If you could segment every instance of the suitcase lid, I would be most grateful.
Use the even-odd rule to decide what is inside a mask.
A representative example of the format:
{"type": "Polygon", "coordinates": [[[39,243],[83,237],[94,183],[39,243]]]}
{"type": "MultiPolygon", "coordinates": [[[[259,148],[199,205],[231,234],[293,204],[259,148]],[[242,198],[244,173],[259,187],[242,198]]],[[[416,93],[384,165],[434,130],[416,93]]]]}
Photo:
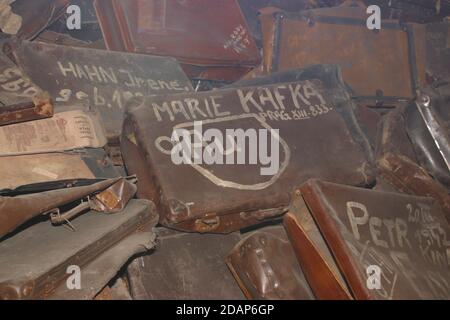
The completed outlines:
{"type": "MultiPolygon", "coordinates": [[[[448,255],[450,244],[446,237],[450,230],[441,210],[431,198],[418,197],[395,193],[384,192],[346,186],[322,181],[312,180],[298,188],[335,259],[335,260],[356,299],[448,299],[450,295],[450,275],[448,255]],[[375,269],[381,270],[379,286],[372,281],[375,269]],[[373,283],[377,288],[371,286],[373,283]]],[[[302,257],[301,261],[307,264],[307,257],[302,257]]]]}
{"type": "MultiPolygon", "coordinates": [[[[287,207],[289,203],[289,194],[294,186],[312,177],[320,177],[334,181],[357,185],[371,184],[373,178],[370,145],[354,119],[351,102],[340,80],[336,66],[315,66],[315,73],[299,82],[186,94],[151,97],[130,103],[122,138],[139,146],[147,158],[149,167],[157,185],[161,190],[165,222],[170,224],[211,215],[211,217],[234,213],[287,207]],[[271,129],[279,129],[279,140],[275,139],[273,145],[279,141],[279,168],[263,174],[261,156],[254,165],[246,158],[243,164],[237,164],[234,150],[224,151],[233,156],[234,164],[202,164],[174,164],[171,154],[173,128],[193,129],[194,122],[201,120],[203,133],[209,129],[219,129],[225,137],[227,129],[253,130],[259,133],[272,133],[271,129]],[[309,99],[304,98],[305,90],[309,99]]],[[[255,132],[253,142],[240,149],[248,153],[249,145],[255,145],[259,143],[255,132]]],[[[221,149],[217,147],[224,163],[226,159],[221,149]]],[[[276,156],[271,161],[276,169],[276,156]]]]}
{"type": "Polygon", "coordinates": [[[75,232],[61,226],[53,226],[46,221],[36,224],[0,243],[0,296],[12,294],[12,298],[30,298],[47,294],[49,290],[48,286],[54,288],[58,282],[70,275],[66,273],[67,266],[76,265],[81,267],[92,260],[121,239],[144,225],[150,224],[154,226],[157,222],[157,216],[153,204],[145,200],[131,200],[124,210],[115,214],[102,214],[91,211],[82,215],[71,222],[76,229],[75,232]]]}
{"type": "Polygon", "coordinates": [[[369,30],[366,24],[367,16],[365,8],[357,7],[342,6],[338,7],[305,10],[298,13],[284,12],[280,10],[266,10],[262,12],[261,19],[264,40],[265,68],[267,73],[321,63],[337,64],[341,66],[344,80],[352,89],[352,95],[356,98],[375,101],[385,101],[389,102],[411,98],[415,95],[415,91],[425,80],[425,28],[417,24],[407,24],[403,25],[394,20],[383,20],[381,30],[369,30]],[[337,46],[346,50],[336,50],[337,46]]]}
{"type": "Polygon", "coordinates": [[[75,105],[86,105],[99,110],[109,140],[120,135],[123,116],[124,105],[128,99],[137,96],[186,91],[192,90],[191,84],[179,66],[175,59],[171,58],[84,48],[80,48],[36,42],[29,42],[25,41],[13,47],[13,53],[19,65],[34,82],[50,93],[53,98],[57,110],[64,110],[68,107],[75,105]],[[42,66],[36,69],[36,65],[42,66]]]}

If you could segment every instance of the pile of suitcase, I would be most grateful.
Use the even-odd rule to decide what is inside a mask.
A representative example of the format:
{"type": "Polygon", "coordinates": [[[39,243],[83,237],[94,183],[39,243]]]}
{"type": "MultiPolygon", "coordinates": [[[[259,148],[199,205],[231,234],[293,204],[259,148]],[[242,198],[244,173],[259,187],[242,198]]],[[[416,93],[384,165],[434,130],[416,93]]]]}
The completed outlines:
{"type": "MultiPolygon", "coordinates": [[[[0,109],[0,299],[450,299],[450,283],[450,2],[446,1],[193,0],[177,1],[156,0],[34,1],[17,0],[1,2],[0,109]],[[277,132],[278,150],[272,138],[270,157],[277,151],[278,169],[272,172],[267,154],[248,162],[197,162],[177,163],[173,162],[174,132],[185,129],[191,136],[199,124],[227,138],[227,129],[242,130],[252,142],[251,129],[277,132]],[[367,5],[379,4],[383,18],[380,31],[367,28],[367,5]],[[81,30],[69,30],[67,24],[73,3],[81,9],[81,30]]],[[[202,148],[215,147],[214,157],[233,156],[242,150],[220,147],[212,137],[202,148]]]]}

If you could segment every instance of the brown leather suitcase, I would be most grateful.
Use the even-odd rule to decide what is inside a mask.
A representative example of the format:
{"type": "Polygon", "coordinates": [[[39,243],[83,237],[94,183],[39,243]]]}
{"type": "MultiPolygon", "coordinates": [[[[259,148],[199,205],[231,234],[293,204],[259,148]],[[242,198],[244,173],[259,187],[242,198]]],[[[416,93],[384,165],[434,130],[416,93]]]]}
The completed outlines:
{"type": "Polygon", "coordinates": [[[74,47],[35,42],[24,42],[13,45],[13,53],[19,65],[34,83],[50,93],[58,111],[65,110],[75,105],[89,106],[99,111],[107,134],[108,139],[117,138],[120,134],[123,117],[123,111],[127,99],[136,96],[188,91],[192,90],[191,84],[175,60],[171,58],[150,56],[74,47]]]}
{"type": "Polygon", "coordinates": [[[0,175],[2,178],[0,181],[0,189],[13,189],[20,186],[29,184],[60,180],[77,179],[112,178],[121,176],[121,172],[115,167],[110,159],[102,148],[87,148],[70,151],[11,156],[4,156],[0,157],[0,175]]]}
{"type": "Polygon", "coordinates": [[[365,8],[344,5],[339,7],[307,10],[296,13],[285,12],[278,10],[263,10],[260,19],[263,33],[264,45],[264,66],[267,73],[295,68],[299,68],[314,64],[337,64],[341,66],[344,81],[351,87],[353,97],[370,102],[374,105],[396,103],[402,100],[407,100],[413,97],[417,88],[425,83],[425,28],[418,24],[407,24],[403,25],[394,20],[382,20],[382,28],[377,32],[368,29],[366,25],[367,16],[365,8]]]}
{"type": "Polygon", "coordinates": [[[226,265],[225,260],[227,254],[242,237],[240,233],[231,233],[226,235],[187,233],[183,233],[163,228],[157,228],[158,244],[155,251],[135,259],[127,266],[127,276],[132,298],[136,300],[145,300],[164,299],[179,300],[208,299],[241,300],[245,298],[226,265]]]}
{"type": "Polygon", "coordinates": [[[284,223],[303,270],[317,298],[332,299],[441,299],[449,300],[450,295],[450,274],[448,256],[450,244],[447,239],[450,230],[441,210],[433,199],[353,187],[315,180],[310,180],[294,192],[291,209],[284,219],[284,223]]]}
{"type": "Polygon", "coordinates": [[[107,48],[114,50],[175,57],[182,64],[185,71],[191,78],[198,78],[220,80],[236,80],[260,62],[260,55],[252,36],[236,0],[222,0],[212,2],[208,0],[189,0],[181,2],[158,0],[125,0],[115,1],[95,1],[94,4],[107,48]]]}
{"type": "MultiPolygon", "coordinates": [[[[90,212],[81,216],[73,221],[76,232],[60,226],[53,226],[45,221],[37,224],[0,243],[0,299],[39,299],[48,298],[72,273],[67,273],[68,267],[74,265],[83,268],[122,239],[138,230],[154,226],[157,222],[157,214],[152,203],[145,200],[131,200],[123,211],[113,214],[102,214],[90,212]]],[[[83,273],[81,273],[81,283],[83,287],[83,273]]]]}
{"type": "MultiPolygon", "coordinates": [[[[319,177],[352,185],[365,185],[373,182],[371,150],[366,138],[354,118],[353,105],[340,80],[338,69],[332,66],[315,66],[297,82],[198,93],[151,97],[134,100],[129,104],[121,140],[121,149],[128,172],[138,176],[138,197],[152,199],[160,209],[161,223],[180,230],[202,232],[229,232],[260,223],[264,219],[276,217],[285,212],[289,204],[289,193],[295,185],[303,182],[312,177],[319,177]],[[274,171],[262,174],[262,162],[246,160],[247,164],[222,165],[215,162],[209,165],[185,164],[176,165],[172,160],[170,147],[177,144],[171,142],[173,129],[182,128],[193,129],[193,120],[202,120],[204,129],[215,128],[226,134],[227,129],[255,130],[260,129],[279,129],[279,135],[279,147],[277,169],[276,160],[273,156],[274,171]],[[268,102],[274,94],[283,103],[281,108],[275,100],[268,102]],[[299,92],[301,97],[306,87],[308,98],[303,101],[298,97],[299,92]]],[[[249,151],[248,145],[241,148],[241,154],[249,151]]],[[[223,153],[218,149],[218,155],[223,157],[223,153]]],[[[235,151],[229,151],[233,158],[235,151]]]]}
{"type": "Polygon", "coordinates": [[[311,289],[308,284],[297,260],[293,249],[282,226],[274,226],[260,229],[252,233],[238,243],[229,254],[227,258],[227,264],[245,295],[248,299],[287,300],[313,300],[314,296],[311,289]]]}
{"type": "Polygon", "coordinates": [[[24,186],[11,190],[6,189],[0,191],[0,239],[5,235],[10,233],[34,218],[39,218],[46,219],[48,215],[52,223],[57,225],[66,223],[73,228],[69,220],[70,220],[89,209],[99,212],[109,213],[113,213],[121,210],[136,193],[136,186],[131,182],[123,178],[116,178],[112,179],[93,179],[67,180],[52,182],[38,183],[24,186]]]}

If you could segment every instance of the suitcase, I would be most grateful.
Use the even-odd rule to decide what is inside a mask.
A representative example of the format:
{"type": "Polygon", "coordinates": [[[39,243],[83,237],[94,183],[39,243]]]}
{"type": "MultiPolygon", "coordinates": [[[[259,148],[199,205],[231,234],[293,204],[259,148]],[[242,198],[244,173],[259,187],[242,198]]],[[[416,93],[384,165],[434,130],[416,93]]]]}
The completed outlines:
{"type": "MultiPolygon", "coordinates": [[[[330,66],[315,66],[300,82],[168,96],[150,97],[131,101],[128,107],[121,142],[121,149],[128,172],[138,176],[138,197],[154,200],[160,210],[161,224],[185,231],[226,233],[260,223],[264,219],[273,218],[284,213],[289,204],[289,193],[294,186],[312,177],[319,177],[353,185],[365,185],[373,182],[372,160],[370,146],[354,118],[353,106],[340,80],[337,68],[330,66]],[[279,129],[279,140],[274,136],[273,151],[278,140],[278,151],[271,160],[274,170],[264,172],[262,161],[245,159],[246,164],[220,164],[220,160],[209,162],[176,165],[172,160],[170,147],[173,129],[184,128],[191,130],[193,126],[192,120],[202,121],[204,130],[212,128],[226,134],[226,129],[243,129],[250,134],[260,130],[279,129]],[[298,93],[305,85],[308,91],[310,100],[301,101],[296,98],[298,93]],[[274,99],[272,105],[267,99],[276,94],[284,106],[281,111],[274,99]],[[240,101],[239,94],[254,102],[240,101]],[[192,110],[182,104],[187,100],[192,110]],[[313,90],[318,95],[312,96],[313,90]]],[[[228,154],[235,158],[233,149],[223,150],[214,142],[219,157],[228,154]]],[[[240,154],[247,153],[249,148],[241,144],[240,154]]],[[[252,146],[259,142],[253,138],[252,146]]]]}
{"type": "MultiPolygon", "coordinates": [[[[46,299],[71,275],[67,271],[69,266],[77,266],[82,269],[107,250],[124,238],[138,230],[157,224],[157,215],[151,202],[144,200],[131,200],[124,210],[115,214],[102,214],[90,212],[81,216],[73,221],[76,233],[63,227],[55,227],[46,222],[39,223],[0,243],[0,299],[46,299]]],[[[83,273],[81,273],[81,283],[83,286],[83,273]]]]}
{"type": "Polygon", "coordinates": [[[415,91],[425,80],[425,30],[422,25],[414,24],[402,24],[393,20],[382,20],[382,29],[378,32],[367,29],[366,22],[368,16],[364,8],[358,7],[341,6],[340,7],[315,9],[302,11],[298,13],[290,13],[277,10],[263,10],[260,18],[263,33],[264,45],[264,65],[267,73],[294,68],[299,68],[314,64],[337,64],[341,66],[343,79],[352,88],[352,97],[369,102],[373,105],[397,103],[414,97],[415,91]],[[336,50],[336,48],[345,48],[345,50],[336,50]]]}
{"type": "Polygon", "coordinates": [[[51,118],[25,122],[0,127],[0,156],[8,156],[30,154],[56,152],[84,148],[101,148],[106,145],[107,141],[105,135],[104,130],[96,113],[79,110],[58,112],[51,118]]]}
{"type": "Polygon", "coordinates": [[[225,262],[226,255],[241,238],[240,233],[231,233],[226,235],[183,233],[159,227],[156,232],[158,237],[158,245],[154,252],[137,258],[131,262],[127,269],[127,276],[131,294],[134,300],[152,300],[156,299],[185,300],[196,300],[200,299],[207,300],[217,299],[230,300],[241,300],[245,298],[228,269],[225,262]]]}
{"type": "Polygon", "coordinates": [[[450,274],[448,257],[449,243],[446,238],[450,230],[439,206],[430,198],[412,196],[353,187],[315,180],[310,180],[294,192],[291,209],[284,219],[284,224],[309,283],[318,299],[443,299],[448,300],[450,296],[450,274]]]}
{"type": "Polygon", "coordinates": [[[59,224],[68,223],[71,227],[70,220],[88,209],[95,210],[99,212],[112,213],[122,209],[136,193],[136,186],[129,182],[123,178],[113,178],[115,179],[97,180],[85,180],[87,185],[60,187],[54,184],[50,190],[46,190],[50,183],[43,183],[25,186],[20,187],[23,189],[5,190],[1,193],[0,200],[1,209],[0,214],[0,239],[5,235],[13,231],[26,222],[38,216],[49,216],[53,224],[59,224]],[[41,191],[35,191],[38,190],[41,185],[41,191]],[[35,190],[30,190],[33,186],[35,190]],[[29,190],[24,190],[27,186],[29,190]]]}
{"type": "Polygon", "coordinates": [[[189,0],[181,2],[157,0],[119,1],[114,0],[109,2],[95,0],[94,4],[107,48],[111,50],[132,52],[174,57],[182,64],[183,68],[190,78],[200,78],[214,80],[236,80],[260,62],[260,55],[252,36],[236,0],[223,1],[195,0],[189,0]]]}
{"type": "Polygon", "coordinates": [[[450,90],[447,96],[441,96],[431,88],[426,88],[422,93],[405,111],[406,130],[412,143],[419,162],[433,177],[444,185],[450,190],[450,114],[449,110],[450,106],[450,90]]]}
{"type": "Polygon", "coordinates": [[[380,177],[396,188],[399,192],[420,196],[428,196],[434,198],[440,205],[446,214],[447,218],[450,219],[450,200],[447,189],[440,183],[426,172],[426,170],[419,165],[419,158],[414,149],[414,141],[409,138],[407,131],[407,119],[405,119],[405,108],[398,108],[384,116],[380,124],[377,142],[377,166],[379,171],[380,177]]]}
{"type": "Polygon", "coordinates": [[[2,178],[0,181],[0,189],[13,189],[20,186],[29,184],[60,180],[77,179],[114,178],[121,176],[120,171],[115,167],[110,159],[102,148],[88,148],[72,151],[11,156],[0,157],[0,175],[2,178]]]}
{"type": "Polygon", "coordinates": [[[252,233],[238,243],[229,254],[226,261],[229,268],[245,295],[248,299],[265,300],[313,300],[314,296],[298,263],[293,249],[282,226],[274,226],[260,229],[252,233]]]}
{"type": "Polygon", "coordinates": [[[6,55],[0,52],[0,126],[9,124],[50,117],[53,115],[53,105],[49,96],[34,84],[23,73],[6,55]]]}
{"type": "Polygon", "coordinates": [[[155,233],[151,232],[138,232],[127,237],[116,244],[112,247],[101,254],[88,264],[81,269],[82,278],[83,284],[79,290],[69,289],[65,283],[59,286],[49,298],[52,300],[90,300],[96,298],[106,286],[126,264],[129,259],[134,256],[144,254],[155,247],[155,233]]]}
{"type": "Polygon", "coordinates": [[[99,111],[105,128],[108,139],[117,138],[120,134],[123,117],[123,111],[126,101],[133,96],[174,93],[193,90],[191,84],[175,60],[171,58],[132,54],[93,49],[70,47],[45,43],[23,42],[13,46],[13,53],[16,60],[33,82],[49,92],[55,103],[55,108],[59,111],[75,105],[88,105],[99,111]],[[42,67],[36,69],[36,64],[42,67]]]}

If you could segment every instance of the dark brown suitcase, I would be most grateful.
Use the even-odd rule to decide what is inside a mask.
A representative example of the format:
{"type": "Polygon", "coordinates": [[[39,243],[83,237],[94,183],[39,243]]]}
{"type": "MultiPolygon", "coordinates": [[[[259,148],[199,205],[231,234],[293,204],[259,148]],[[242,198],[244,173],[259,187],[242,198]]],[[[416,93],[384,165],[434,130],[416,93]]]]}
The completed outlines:
{"type": "MultiPolygon", "coordinates": [[[[149,97],[132,101],[126,116],[121,143],[122,154],[129,174],[136,174],[138,178],[138,197],[152,199],[161,209],[161,223],[184,231],[226,233],[259,223],[265,219],[275,217],[285,212],[289,204],[289,193],[295,185],[303,182],[312,177],[319,177],[352,185],[364,185],[373,183],[371,150],[366,138],[354,118],[352,102],[344,88],[337,68],[330,66],[315,66],[298,82],[168,96],[149,97]],[[254,164],[219,165],[173,164],[171,157],[171,136],[174,128],[192,128],[194,120],[203,120],[205,129],[216,128],[225,134],[227,129],[279,129],[279,167],[267,175],[261,175],[262,162],[258,161],[254,164]],[[302,96],[305,86],[310,100],[297,100],[298,94],[302,96]],[[279,107],[276,101],[269,102],[271,95],[277,95],[284,106],[279,107]],[[194,104],[189,111],[186,101],[194,104]],[[239,95],[248,97],[241,103],[239,95]]],[[[248,152],[249,147],[241,147],[241,151],[248,152]]]]}
{"type": "Polygon", "coordinates": [[[450,299],[450,275],[448,255],[450,244],[447,237],[450,230],[440,208],[433,199],[352,187],[315,180],[310,180],[295,192],[291,209],[284,219],[285,226],[306,276],[317,298],[394,299],[450,299]]]}
{"type": "Polygon", "coordinates": [[[294,68],[299,68],[314,64],[337,64],[341,66],[344,81],[351,87],[353,97],[367,101],[371,101],[374,106],[382,102],[387,104],[409,99],[413,97],[417,88],[425,82],[425,31],[423,25],[413,24],[401,25],[398,21],[390,20],[382,20],[382,28],[377,32],[367,29],[366,22],[368,16],[364,8],[344,6],[339,7],[314,9],[292,13],[274,10],[264,10],[260,18],[263,32],[264,44],[264,66],[267,73],[294,68]]]}
{"type": "MultiPolygon", "coordinates": [[[[0,299],[41,299],[49,297],[52,293],[69,275],[66,270],[73,264],[82,268],[121,240],[125,237],[144,227],[153,226],[157,223],[157,214],[152,203],[145,200],[131,200],[124,210],[115,214],[102,214],[90,212],[81,216],[73,221],[76,232],[60,226],[56,227],[46,222],[39,223],[0,243],[0,299]]],[[[83,274],[81,274],[81,282],[83,285],[83,274]]]]}
{"type": "Polygon", "coordinates": [[[252,233],[238,243],[229,254],[227,258],[227,264],[245,295],[248,299],[287,300],[313,300],[314,296],[308,284],[297,260],[293,249],[282,226],[275,226],[261,229],[252,233]]]}
{"type": "Polygon", "coordinates": [[[121,176],[121,172],[115,167],[110,159],[102,148],[88,148],[71,151],[11,156],[0,157],[0,175],[2,178],[0,181],[0,189],[13,189],[20,186],[29,184],[60,180],[77,179],[112,178],[121,176]]]}
{"type": "Polygon", "coordinates": [[[138,232],[127,237],[116,244],[112,247],[101,254],[88,264],[81,269],[82,279],[82,285],[80,289],[75,290],[69,289],[65,283],[59,286],[49,298],[53,300],[87,300],[94,299],[101,291],[117,274],[133,256],[145,254],[155,247],[155,233],[151,232],[138,232]]]}
{"type": "Polygon", "coordinates": [[[189,233],[183,233],[163,228],[157,228],[158,243],[156,251],[133,260],[127,269],[128,280],[132,297],[136,300],[171,299],[171,300],[186,299],[190,300],[197,299],[208,299],[241,300],[245,298],[226,265],[225,260],[227,254],[242,237],[240,233],[233,233],[225,235],[189,233]]]}
{"type": "Polygon", "coordinates": [[[111,50],[123,51],[174,57],[183,64],[183,68],[191,78],[202,78],[220,80],[236,80],[260,62],[260,55],[252,36],[236,0],[221,0],[212,2],[208,0],[187,0],[182,2],[159,0],[125,0],[113,1],[95,1],[94,4],[107,48],[111,50]]]}
{"type": "Polygon", "coordinates": [[[92,49],[63,46],[45,43],[31,42],[25,41],[14,46],[13,54],[19,64],[34,83],[49,92],[54,101],[56,110],[65,110],[74,105],[82,104],[99,110],[107,135],[108,139],[119,137],[122,123],[124,106],[127,100],[131,97],[193,90],[191,84],[175,60],[171,58],[123,53],[92,49]]]}

